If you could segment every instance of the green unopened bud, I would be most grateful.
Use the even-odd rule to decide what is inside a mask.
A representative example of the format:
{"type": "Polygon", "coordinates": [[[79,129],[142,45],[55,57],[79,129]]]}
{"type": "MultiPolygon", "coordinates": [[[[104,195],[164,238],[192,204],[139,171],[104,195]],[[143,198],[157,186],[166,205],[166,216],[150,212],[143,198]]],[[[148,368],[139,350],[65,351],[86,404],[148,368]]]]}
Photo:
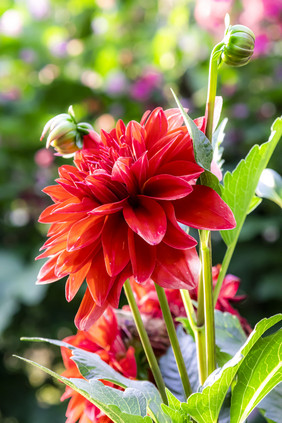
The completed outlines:
{"type": "Polygon", "coordinates": [[[223,40],[223,44],[222,51],[220,59],[221,63],[223,62],[230,66],[234,66],[238,67],[247,64],[253,55],[255,43],[255,36],[252,30],[247,27],[243,25],[234,25],[227,28],[225,36],[223,40]]]}
{"type": "Polygon", "coordinates": [[[83,123],[77,123],[75,117],[72,107],[71,105],[66,115],[66,113],[58,115],[48,121],[43,130],[40,140],[44,138],[49,130],[49,133],[46,144],[46,148],[49,148],[50,145],[53,146],[58,153],[65,156],[73,155],[76,151],[82,148],[83,144],[83,136],[87,134],[94,129],[90,124],[82,122],[83,123]]]}

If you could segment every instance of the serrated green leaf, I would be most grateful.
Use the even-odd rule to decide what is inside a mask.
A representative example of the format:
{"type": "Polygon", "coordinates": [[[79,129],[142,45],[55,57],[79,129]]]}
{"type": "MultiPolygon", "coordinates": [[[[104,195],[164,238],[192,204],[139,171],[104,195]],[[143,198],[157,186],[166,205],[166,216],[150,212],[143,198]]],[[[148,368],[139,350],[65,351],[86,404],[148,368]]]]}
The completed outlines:
{"type": "Polygon", "coordinates": [[[274,334],[258,340],[238,370],[235,384],[232,391],[231,407],[230,414],[231,418],[230,423],[243,423],[251,412],[259,403],[276,385],[282,381],[282,328],[274,334]]]}
{"type": "Polygon", "coordinates": [[[224,178],[224,187],[222,190],[222,198],[229,206],[232,210],[237,224],[236,229],[221,231],[221,235],[227,246],[229,246],[237,241],[240,232],[251,205],[260,176],[264,168],[266,168],[268,162],[282,134],[282,118],[277,118],[272,126],[270,137],[268,141],[260,146],[256,145],[253,147],[245,159],[241,160],[233,173],[227,172],[224,178]]]}
{"type": "Polygon", "coordinates": [[[144,396],[141,392],[131,388],[121,391],[107,386],[98,380],[88,381],[82,379],[66,378],[39,364],[25,358],[15,356],[18,358],[37,367],[76,391],[85,397],[89,401],[94,404],[116,423],[132,423],[132,417],[134,414],[134,422],[139,423],[153,423],[150,417],[146,416],[146,401],[144,396]]]}
{"type": "Polygon", "coordinates": [[[148,414],[157,422],[166,423],[170,423],[169,418],[164,413],[161,408],[162,401],[159,392],[153,384],[147,381],[138,381],[127,378],[117,372],[100,358],[98,355],[81,349],[62,341],[43,338],[22,338],[22,340],[38,342],[45,342],[62,347],[65,347],[71,350],[73,354],[72,359],[77,365],[81,374],[91,383],[95,380],[105,380],[127,389],[130,388],[136,391],[140,391],[146,400],[148,414]]]}
{"type": "Polygon", "coordinates": [[[199,130],[199,129],[194,122],[185,111],[173,90],[171,90],[177,104],[180,110],[184,120],[184,122],[191,137],[193,142],[194,154],[196,162],[202,167],[206,170],[210,170],[211,163],[213,158],[213,150],[212,146],[210,142],[203,132],[199,130]]]}
{"type": "Polygon", "coordinates": [[[229,388],[245,358],[262,335],[271,327],[282,320],[282,314],[278,314],[268,319],[264,319],[259,322],[254,329],[243,346],[239,350],[232,359],[227,362],[223,367],[213,372],[208,378],[203,386],[202,391],[191,395],[187,400],[187,404],[182,403],[181,408],[185,411],[195,420],[199,423],[216,423],[218,418],[219,413],[225,397],[229,388]]]}

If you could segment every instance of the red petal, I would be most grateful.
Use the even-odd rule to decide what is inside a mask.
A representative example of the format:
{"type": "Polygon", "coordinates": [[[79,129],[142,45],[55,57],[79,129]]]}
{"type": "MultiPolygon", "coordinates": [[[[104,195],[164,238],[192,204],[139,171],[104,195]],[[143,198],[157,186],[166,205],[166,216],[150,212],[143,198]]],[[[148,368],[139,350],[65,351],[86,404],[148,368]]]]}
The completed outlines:
{"type": "Polygon", "coordinates": [[[133,274],[137,282],[141,283],[146,281],[151,275],[153,271],[155,266],[156,254],[156,247],[148,244],[142,238],[137,235],[130,229],[128,229],[128,238],[130,258],[131,259],[133,274]]]}
{"type": "Polygon", "coordinates": [[[53,185],[45,188],[42,191],[51,197],[52,200],[57,203],[58,202],[62,202],[69,199],[71,196],[62,186],[58,185],[53,185]]]}
{"type": "Polygon", "coordinates": [[[204,169],[202,168],[194,162],[190,161],[178,160],[177,161],[173,161],[168,163],[166,163],[158,168],[157,173],[160,174],[167,174],[177,176],[182,176],[180,177],[186,180],[184,181],[189,181],[196,178],[202,173],[204,172],[204,169]]]}
{"type": "Polygon", "coordinates": [[[114,308],[118,308],[121,292],[122,287],[125,281],[131,276],[132,276],[132,269],[130,264],[130,262],[116,278],[114,283],[108,296],[108,301],[114,308]]]}
{"type": "Polygon", "coordinates": [[[74,297],[85,279],[91,265],[91,262],[89,261],[79,271],[69,276],[66,282],[65,289],[65,295],[68,302],[70,302],[74,297]]]}
{"type": "Polygon", "coordinates": [[[128,192],[131,193],[135,193],[136,189],[136,179],[134,175],[131,171],[130,167],[132,164],[132,158],[126,157],[119,157],[116,161],[113,167],[112,172],[112,177],[114,181],[117,181],[125,184],[128,192]]]}
{"type": "Polygon", "coordinates": [[[127,237],[127,229],[128,227],[121,213],[116,214],[118,213],[108,216],[103,229],[102,236],[102,243],[105,263],[107,271],[110,276],[114,276],[121,272],[126,265],[129,261],[129,257],[127,237]]]}
{"type": "Polygon", "coordinates": [[[146,144],[148,149],[159,139],[163,137],[167,132],[168,126],[167,120],[163,110],[159,107],[160,108],[157,108],[151,113],[144,126],[145,126],[147,136],[146,139],[146,144]]]}
{"type": "Polygon", "coordinates": [[[157,248],[157,261],[155,269],[153,273],[152,278],[156,283],[165,288],[183,289],[192,289],[197,285],[199,276],[200,267],[200,263],[195,247],[187,250],[180,250],[174,249],[162,243],[157,248]]]}
{"type": "Polygon", "coordinates": [[[166,217],[162,207],[154,200],[141,195],[136,197],[136,204],[131,206],[128,202],[125,206],[123,210],[124,217],[127,223],[132,230],[143,238],[147,242],[152,245],[159,244],[163,238],[165,234],[167,226],[166,217]]]}
{"type": "Polygon", "coordinates": [[[117,202],[105,204],[97,207],[91,212],[90,213],[94,215],[106,215],[115,213],[123,209],[124,205],[127,203],[128,197],[118,202],[117,202]]]}
{"type": "Polygon", "coordinates": [[[61,278],[55,274],[55,268],[58,257],[58,255],[56,255],[48,260],[42,267],[39,272],[37,279],[36,284],[44,284],[54,282],[61,278]]]}
{"type": "Polygon", "coordinates": [[[126,136],[132,146],[132,152],[134,156],[135,160],[137,160],[146,150],[145,139],[146,133],[144,128],[138,123],[134,121],[130,121],[126,129],[126,136]]]}
{"type": "Polygon", "coordinates": [[[208,187],[199,185],[195,185],[192,193],[186,197],[176,201],[173,203],[177,220],[189,226],[194,227],[199,229],[216,230],[233,229],[236,225],[235,219],[231,210],[229,207],[214,190],[208,187]]]}
{"type": "Polygon", "coordinates": [[[174,209],[171,203],[165,202],[161,205],[163,205],[167,218],[167,229],[164,239],[163,237],[163,242],[171,247],[179,249],[186,249],[194,247],[197,245],[197,241],[183,230],[181,228],[176,221],[174,209]]]}
{"type": "Polygon", "coordinates": [[[93,259],[90,269],[88,272],[86,279],[88,287],[95,302],[98,306],[102,306],[106,300],[109,292],[114,282],[114,278],[109,276],[106,270],[103,253],[102,248],[96,255],[93,259]]]}
{"type": "Polygon", "coordinates": [[[65,250],[65,251],[61,253],[58,257],[55,273],[61,278],[62,277],[70,274],[75,273],[81,269],[87,262],[89,260],[96,255],[97,251],[100,247],[100,241],[96,241],[96,243],[92,246],[83,248],[79,250],[69,252],[65,250]]]}
{"type": "MultiPolygon", "coordinates": [[[[172,108],[170,109],[164,111],[166,112],[164,112],[168,122],[168,131],[170,131],[179,127],[182,126],[183,123],[183,119],[181,111],[177,108],[172,108]]],[[[188,111],[189,110],[185,108],[186,114],[188,111]]]]}
{"type": "Polygon", "coordinates": [[[88,288],[87,288],[82,301],[80,305],[79,309],[75,317],[75,324],[78,329],[85,331],[89,329],[92,325],[103,313],[109,304],[106,301],[101,307],[96,304],[93,299],[88,288]]]}
{"type": "Polygon", "coordinates": [[[91,215],[73,224],[69,232],[68,236],[67,247],[67,251],[72,251],[80,249],[85,247],[93,243],[98,239],[101,234],[104,222],[104,217],[96,216],[91,215]]]}
{"type": "Polygon", "coordinates": [[[153,198],[163,200],[173,200],[185,197],[187,195],[193,190],[189,184],[189,183],[179,177],[171,175],[156,175],[151,178],[144,184],[143,191],[144,194],[153,198]]]}

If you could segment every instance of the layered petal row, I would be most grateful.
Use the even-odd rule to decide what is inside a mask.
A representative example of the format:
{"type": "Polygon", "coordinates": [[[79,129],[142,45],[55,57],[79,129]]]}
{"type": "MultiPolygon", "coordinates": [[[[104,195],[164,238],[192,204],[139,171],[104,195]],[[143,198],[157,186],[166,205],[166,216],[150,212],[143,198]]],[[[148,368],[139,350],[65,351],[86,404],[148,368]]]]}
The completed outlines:
{"type": "MultiPolygon", "coordinates": [[[[75,153],[74,166],[66,165],[60,167],[57,184],[43,190],[50,196],[54,203],[41,214],[39,221],[51,225],[48,234],[49,238],[42,248],[46,251],[37,258],[49,258],[38,275],[38,283],[51,283],[67,275],[66,298],[71,301],[86,279],[87,289],[75,319],[76,324],[80,330],[88,329],[109,305],[117,308],[122,287],[126,279],[133,275],[137,283],[146,283],[151,278],[158,284],[166,288],[179,288],[194,289],[197,283],[199,272],[199,261],[195,247],[197,242],[179,226],[179,222],[198,229],[221,230],[234,228],[235,224],[232,212],[215,191],[208,187],[197,185],[197,179],[204,170],[195,162],[192,140],[177,109],[164,110],[157,108],[151,113],[146,113],[140,123],[131,121],[127,126],[119,120],[115,129],[108,133],[102,130],[100,138],[95,132],[88,134],[84,149],[75,153]]],[[[204,117],[194,121],[204,131],[205,124],[204,117]]]]}

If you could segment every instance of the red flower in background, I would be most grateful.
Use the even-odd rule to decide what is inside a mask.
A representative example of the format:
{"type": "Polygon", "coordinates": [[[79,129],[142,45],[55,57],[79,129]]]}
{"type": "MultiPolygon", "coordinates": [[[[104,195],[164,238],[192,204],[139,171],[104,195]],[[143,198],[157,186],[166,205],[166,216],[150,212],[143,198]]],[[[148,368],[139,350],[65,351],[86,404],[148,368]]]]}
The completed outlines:
{"type": "MultiPolygon", "coordinates": [[[[234,228],[235,224],[232,212],[215,191],[208,187],[194,184],[204,170],[195,161],[191,139],[178,109],[171,109],[164,112],[160,107],[150,113],[146,112],[140,123],[132,121],[126,126],[119,120],[115,129],[108,133],[101,131],[101,138],[94,132],[85,138],[84,149],[75,154],[75,166],[65,165],[59,168],[58,185],[47,187],[44,191],[51,197],[55,204],[48,207],[41,215],[39,221],[52,224],[48,233],[49,238],[42,248],[47,250],[37,258],[50,257],[43,266],[38,277],[38,283],[49,283],[69,275],[66,285],[66,297],[69,302],[75,295],[86,277],[87,289],[75,319],[77,327],[82,330],[90,327],[109,305],[117,308],[122,286],[125,280],[133,275],[138,283],[145,283],[150,277],[163,288],[183,288],[192,289],[198,284],[199,262],[195,247],[197,241],[178,226],[178,221],[191,227],[214,230],[234,228]]],[[[194,121],[200,129],[204,131],[205,121],[203,117],[194,121]]]]}
{"type": "MultiPolygon", "coordinates": [[[[232,307],[231,303],[239,303],[247,297],[244,295],[235,296],[238,290],[241,282],[239,278],[229,273],[224,279],[215,308],[223,312],[228,312],[237,316],[243,328],[248,335],[252,330],[246,319],[241,316],[237,310],[232,307]]],[[[141,285],[136,282],[134,278],[130,278],[130,281],[138,307],[141,313],[152,317],[153,318],[162,318],[162,313],[154,285],[152,280],[148,281],[145,285],[141,285]]],[[[179,290],[165,289],[165,291],[173,318],[186,316],[186,314],[182,299],[179,290]]],[[[215,287],[218,277],[221,265],[217,265],[212,267],[213,286],[215,287]]],[[[189,292],[193,300],[197,300],[197,289],[189,292]]],[[[124,306],[123,309],[128,310],[129,306],[124,306]]]]}
{"type": "MultiPolygon", "coordinates": [[[[122,340],[121,335],[114,312],[110,307],[99,320],[87,331],[78,331],[76,335],[65,338],[64,341],[70,344],[90,352],[98,354],[102,360],[108,364],[114,369],[126,377],[136,378],[137,370],[133,347],[126,348],[122,340]]],[[[109,423],[113,421],[103,413],[93,404],[77,392],[67,386],[65,392],[61,398],[62,401],[70,397],[70,399],[66,413],[67,418],[66,423],[74,423],[79,420],[79,423],[109,423]]],[[[83,378],[78,369],[75,363],[71,358],[72,352],[64,346],[61,350],[64,363],[66,369],[62,375],[68,378],[83,378]]],[[[111,387],[116,386],[109,382],[105,381],[104,384],[111,387]]]]}

